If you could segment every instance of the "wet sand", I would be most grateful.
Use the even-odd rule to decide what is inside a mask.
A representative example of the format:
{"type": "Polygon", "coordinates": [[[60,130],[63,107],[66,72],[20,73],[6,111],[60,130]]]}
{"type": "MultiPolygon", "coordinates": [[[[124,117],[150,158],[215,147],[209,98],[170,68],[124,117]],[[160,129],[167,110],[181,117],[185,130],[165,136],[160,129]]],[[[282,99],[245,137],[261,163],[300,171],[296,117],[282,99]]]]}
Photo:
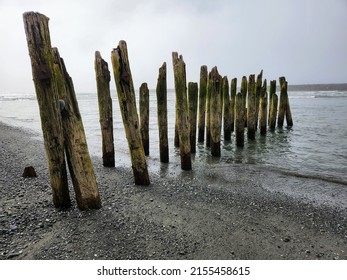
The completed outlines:
{"type": "Polygon", "coordinates": [[[47,165],[42,141],[36,140],[33,134],[0,123],[0,259],[347,259],[347,186],[345,182],[334,182],[271,170],[262,166],[240,164],[220,165],[216,163],[193,162],[193,172],[182,172],[176,160],[166,166],[151,159],[148,164],[159,164],[160,168],[149,169],[160,171],[150,172],[151,186],[134,186],[131,167],[104,168],[100,157],[93,160],[103,206],[100,210],[78,211],[70,182],[73,205],[69,210],[54,209],[47,171],[47,165]],[[24,168],[29,165],[35,166],[38,178],[21,178],[24,168]]]}

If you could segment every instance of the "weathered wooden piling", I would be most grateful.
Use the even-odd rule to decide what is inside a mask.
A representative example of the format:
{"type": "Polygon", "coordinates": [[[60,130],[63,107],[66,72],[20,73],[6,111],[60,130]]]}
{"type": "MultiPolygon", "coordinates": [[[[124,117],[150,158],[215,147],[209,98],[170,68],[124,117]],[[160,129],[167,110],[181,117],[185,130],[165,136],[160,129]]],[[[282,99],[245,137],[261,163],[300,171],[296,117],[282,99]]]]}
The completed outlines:
{"type": "Polygon", "coordinates": [[[210,148],[211,139],[210,124],[210,118],[211,100],[211,90],[209,87],[208,78],[207,80],[206,97],[206,138],[206,147],[210,148]]]}
{"type": "Polygon", "coordinates": [[[167,108],[167,74],[166,63],[164,62],[162,66],[159,68],[159,72],[156,89],[157,101],[158,126],[159,132],[159,141],[160,161],[163,163],[169,163],[169,154],[168,135],[168,131],[167,108]]]}
{"type": "Polygon", "coordinates": [[[248,139],[253,140],[255,139],[256,123],[256,101],[255,80],[255,75],[253,74],[249,76],[248,85],[247,113],[247,135],[248,139]]]}
{"type": "Polygon", "coordinates": [[[222,78],[218,72],[217,67],[213,67],[209,74],[208,81],[208,88],[210,96],[210,141],[211,155],[218,157],[221,155],[221,150],[220,143],[221,137],[222,115],[222,78]]]}
{"type": "Polygon", "coordinates": [[[176,98],[176,115],[177,127],[179,138],[181,165],[181,170],[191,170],[192,168],[191,158],[190,135],[190,130],[188,116],[187,88],[186,87],[186,74],[185,63],[181,54],[179,57],[177,52],[173,52],[172,55],[173,64],[174,78],[176,98]]]}
{"type": "Polygon", "coordinates": [[[241,147],[245,146],[244,145],[244,130],[245,126],[244,113],[245,108],[243,95],[240,91],[236,96],[235,101],[235,130],[236,142],[236,146],[241,147]]]}
{"type": "Polygon", "coordinates": [[[54,48],[53,50],[55,63],[53,70],[57,79],[57,87],[59,92],[61,115],[64,134],[65,151],[69,169],[75,193],[78,208],[81,210],[92,209],[97,209],[101,207],[101,202],[93,166],[89,153],[87,142],[84,130],[83,123],[74,89],[73,82],[66,69],[64,61],[59,54],[58,49],[54,48]]]}
{"type": "Polygon", "coordinates": [[[144,151],[146,156],[150,155],[149,154],[149,91],[147,83],[142,83],[139,89],[139,93],[140,121],[140,130],[144,151]]]}
{"type": "Polygon", "coordinates": [[[23,18],[29,53],[31,61],[33,79],[40,113],[41,125],[44,141],[45,150],[47,158],[50,183],[52,190],[54,207],[61,207],[65,208],[70,206],[70,201],[68,185],[66,165],[64,155],[64,144],[63,129],[59,109],[58,96],[58,92],[55,79],[56,79],[53,69],[54,60],[52,50],[48,24],[49,18],[42,14],[31,12],[23,13],[23,18]]]}
{"type": "Polygon", "coordinates": [[[99,120],[101,128],[102,144],[102,153],[103,165],[107,167],[114,167],[115,165],[114,137],[113,132],[113,125],[112,100],[110,92],[110,73],[107,62],[103,60],[99,51],[95,51],[95,66],[96,78],[97,90],[99,113],[99,120]]]}
{"type": "Polygon", "coordinates": [[[248,82],[247,81],[247,77],[245,76],[242,77],[240,92],[241,91],[242,98],[244,109],[243,108],[244,118],[243,116],[244,122],[244,127],[247,127],[247,109],[246,105],[247,97],[247,86],[248,82]]]}
{"type": "Polygon", "coordinates": [[[274,130],[276,126],[277,114],[278,101],[278,97],[276,93],[276,80],[272,80],[274,81],[270,81],[270,98],[269,105],[270,103],[269,110],[269,126],[270,130],[274,130]]]}
{"type": "Polygon", "coordinates": [[[265,79],[262,86],[260,94],[259,111],[259,118],[260,134],[262,135],[266,135],[267,129],[267,107],[268,103],[267,84],[267,80],[265,79]]]}
{"type": "Polygon", "coordinates": [[[197,119],[198,91],[198,85],[197,83],[189,82],[188,85],[188,103],[189,111],[188,115],[189,117],[190,135],[190,139],[191,153],[196,153],[196,137],[197,123],[197,119]]]}
{"type": "Polygon", "coordinates": [[[232,133],[234,131],[235,123],[235,102],[237,86],[237,78],[233,78],[231,81],[230,92],[230,98],[231,116],[231,129],[232,133]]]}
{"type": "Polygon", "coordinates": [[[206,99],[207,83],[208,74],[207,67],[208,66],[204,65],[200,67],[200,77],[199,96],[199,100],[198,121],[198,141],[199,143],[203,143],[204,141],[205,127],[206,99]]]}
{"type": "Polygon", "coordinates": [[[256,84],[255,89],[255,99],[256,97],[255,106],[255,131],[257,130],[258,126],[259,112],[260,102],[262,86],[262,82],[263,70],[261,70],[261,71],[257,76],[256,84]]]}
{"type": "Polygon", "coordinates": [[[292,127],[293,126],[293,122],[290,108],[288,95],[287,90],[287,83],[284,76],[279,78],[280,86],[280,99],[279,104],[278,121],[278,125],[279,127],[283,127],[284,119],[284,117],[286,117],[287,127],[292,127]]]}
{"type": "Polygon", "coordinates": [[[231,102],[229,92],[229,82],[227,76],[224,76],[222,80],[222,86],[223,106],[223,122],[224,140],[227,141],[231,140],[232,125],[233,119],[232,121],[233,115],[233,110],[231,106],[231,102]]]}
{"type": "Polygon", "coordinates": [[[142,143],[141,135],[139,127],[139,120],[136,107],[136,100],[134,87],[130,67],[128,56],[127,46],[125,41],[120,41],[118,47],[112,50],[111,57],[113,67],[114,77],[116,85],[119,103],[129,148],[131,156],[132,166],[136,186],[137,185],[149,185],[150,183],[146,159],[142,143]]]}

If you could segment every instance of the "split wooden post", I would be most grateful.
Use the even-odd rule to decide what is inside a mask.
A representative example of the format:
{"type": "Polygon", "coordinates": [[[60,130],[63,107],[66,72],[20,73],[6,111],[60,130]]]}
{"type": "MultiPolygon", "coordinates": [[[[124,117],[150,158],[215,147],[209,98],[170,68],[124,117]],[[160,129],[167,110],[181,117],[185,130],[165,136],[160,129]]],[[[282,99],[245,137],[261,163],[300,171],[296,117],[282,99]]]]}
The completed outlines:
{"type": "Polygon", "coordinates": [[[220,143],[221,137],[222,115],[222,78],[218,72],[217,67],[213,67],[209,74],[208,83],[208,88],[210,96],[210,134],[211,140],[210,138],[211,155],[218,157],[221,155],[221,150],[220,143]]]}
{"type": "Polygon", "coordinates": [[[199,144],[204,142],[205,127],[206,100],[207,82],[208,75],[207,66],[203,65],[200,70],[200,77],[199,98],[199,102],[198,123],[198,140],[199,144]]]}
{"type": "Polygon", "coordinates": [[[246,105],[247,97],[247,86],[248,82],[247,81],[247,77],[245,76],[242,77],[241,86],[241,92],[242,98],[244,109],[243,108],[244,118],[243,116],[244,122],[244,127],[247,127],[247,109],[246,105]]]}
{"type": "Polygon", "coordinates": [[[287,82],[284,77],[280,77],[279,79],[280,83],[280,99],[279,106],[278,121],[278,125],[279,127],[283,127],[284,119],[284,117],[286,117],[287,127],[292,127],[293,126],[293,122],[290,108],[288,95],[287,90],[287,82]]]}
{"type": "Polygon", "coordinates": [[[95,66],[96,78],[97,90],[99,113],[99,120],[101,128],[102,142],[102,153],[103,165],[107,167],[114,167],[115,165],[114,137],[113,132],[113,121],[112,104],[112,100],[110,92],[110,73],[107,62],[103,60],[99,51],[95,51],[95,66]]]}
{"type": "Polygon", "coordinates": [[[196,153],[196,140],[197,120],[197,115],[198,95],[198,85],[197,83],[189,82],[188,85],[188,100],[189,110],[188,117],[189,115],[190,133],[190,139],[191,153],[196,153]]]}
{"type": "Polygon", "coordinates": [[[69,194],[66,165],[64,156],[64,140],[62,123],[59,110],[58,98],[58,92],[55,79],[56,78],[52,69],[54,61],[51,44],[48,24],[49,18],[42,14],[31,12],[23,13],[23,18],[29,53],[31,61],[33,79],[39,108],[46,155],[48,163],[48,168],[53,197],[53,202],[55,206],[65,208],[71,205],[69,194]]]}
{"type": "Polygon", "coordinates": [[[263,85],[261,89],[260,95],[260,99],[259,106],[260,106],[259,111],[259,118],[260,134],[262,135],[266,135],[267,129],[267,107],[268,103],[267,86],[267,81],[265,78],[263,85]]]}
{"type": "Polygon", "coordinates": [[[253,74],[249,76],[248,85],[248,100],[247,105],[248,103],[247,114],[247,133],[248,139],[253,140],[255,139],[256,124],[256,102],[255,81],[255,75],[253,74]]]}
{"type": "Polygon", "coordinates": [[[159,68],[159,72],[156,89],[157,101],[158,126],[159,132],[159,139],[160,161],[163,163],[169,163],[169,154],[168,135],[168,131],[167,108],[167,74],[166,63],[164,62],[162,66],[159,68]]]}
{"type": "Polygon", "coordinates": [[[261,71],[257,76],[255,91],[255,99],[256,97],[255,104],[255,131],[257,130],[258,126],[259,112],[260,102],[262,86],[262,82],[263,70],[261,70],[261,71]]]}
{"type": "Polygon", "coordinates": [[[232,133],[234,131],[235,123],[235,102],[237,86],[237,78],[233,78],[231,81],[230,92],[230,98],[231,116],[231,129],[232,133]]]}
{"type": "Polygon", "coordinates": [[[176,98],[176,115],[177,127],[179,138],[180,149],[181,165],[181,170],[191,170],[192,168],[191,158],[190,135],[190,130],[188,116],[187,88],[186,87],[186,74],[185,63],[181,54],[179,57],[177,51],[172,53],[173,64],[174,78],[176,98]]]}
{"type": "Polygon", "coordinates": [[[140,113],[140,129],[143,146],[145,154],[147,157],[149,154],[149,91],[147,83],[142,83],[139,90],[139,95],[140,103],[139,101],[140,113]]]}
{"type": "Polygon", "coordinates": [[[226,141],[231,141],[232,123],[233,119],[232,121],[233,110],[231,106],[231,102],[229,92],[229,82],[227,76],[224,76],[222,80],[222,86],[223,106],[224,110],[223,115],[223,120],[224,140],[226,141]]]}
{"type": "Polygon", "coordinates": [[[244,113],[245,108],[244,103],[244,99],[243,95],[240,91],[236,96],[235,101],[235,126],[236,142],[236,146],[241,147],[245,146],[244,145],[244,130],[245,126],[244,113]]]}
{"type": "Polygon", "coordinates": [[[65,147],[66,156],[71,177],[76,197],[77,205],[80,210],[93,209],[99,209],[101,206],[101,201],[92,162],[90,156],[84,130],[83,123],[74,89],[73,82],[66,69],[64,61],[59,54],[58,49],[54,48],[53,50],[55,62],[54,65],[54,72],[57,78],[57,86],[59,92],[61,115],[64,133],[65,147]]]}
{"type": "Polygon", "coordinates": [[[149,185],[150,183],[146,159],[142,143],[141,135],[139,127],[139,120],[136,107],[136,100],[134,87],[130,67],[128,56],[127,46],[125,41],[120,41],[118,47],[111,52],[111,58],[113,67],[114,77],[116,85],[119,103],[126,135],[131,156],[132,166],[136,186],[137,185],[149,185]]]}
{"type": "Polygon", "coordinates": [[[276,80],[274,80],[270,82],[270,96],[269,120],[269,126],[270,130],[274,130],[276,126],[277,113],[278,101],[278,97],[276,93],[276,80]]]}

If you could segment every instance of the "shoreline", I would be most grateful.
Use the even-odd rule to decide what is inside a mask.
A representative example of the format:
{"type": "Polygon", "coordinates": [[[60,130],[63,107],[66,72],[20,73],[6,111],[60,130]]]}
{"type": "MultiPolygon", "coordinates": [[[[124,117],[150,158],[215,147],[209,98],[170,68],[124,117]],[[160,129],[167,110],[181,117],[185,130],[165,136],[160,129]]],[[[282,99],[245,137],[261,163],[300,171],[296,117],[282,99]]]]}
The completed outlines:
{"type": "Polygon", "coordinates": [[[63,211],[54,208],[48,178],[45,154],[42,141],[35,139],[35,135],[21,129],[8,126],[0,122],[0,260],[9,259],[347,259],[347,189],[345,184],[268,170],[264,167],[241,164],[234,164],[221,168],[216,164],[207,167],[206,163],[197,164],[191,172],[181,171],[178,164],[161,165],[158,173],[150,173],[151,185],[147,187],[134,185],[131,167],[103,168],[101,158],[92,157],[103,207],[99,210],[79,211],[76,206],[70,180],[70,193],[73,205],[70,209],[63,211]],[[33,165],[38,174],[38,178],[21,178],[22,173],[26,165],[33,165]]]}

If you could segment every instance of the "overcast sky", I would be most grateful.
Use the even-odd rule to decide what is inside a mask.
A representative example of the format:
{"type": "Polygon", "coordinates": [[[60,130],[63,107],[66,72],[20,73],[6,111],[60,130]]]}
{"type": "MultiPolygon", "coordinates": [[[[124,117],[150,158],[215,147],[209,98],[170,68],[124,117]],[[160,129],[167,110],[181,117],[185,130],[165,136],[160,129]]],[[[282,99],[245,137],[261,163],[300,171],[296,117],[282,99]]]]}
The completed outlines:
{"type": "MultiPolygon", "coordinates": [[[[263,68],[265,77],[269,80],[284,75],[290,84],[315,83],[338,83],[347,82],[347,0],[186,0],[121,0],[62,0],[56,1],[40,0],[0,0],[0,31],[1,37],[0,60],[0,92],[33,92],[34,89],[22,16],[25,11],[36,11],[44,14],[50,18],[49,22],[52,45],[58,48],[74,81],[76,92],[95,92],[94,52],[98,49],[112,71],[110,56],[112,48],[117,47],[119,40],[125,40],[128,45],[129,57],[135,88],[139,87],[142,82],[147,82],[150,88],[155,88],[159,68],[165,60],[168,68],[168,87],[173,89],[172,66],[172,50],[182,54],[186,63],[187,81],[199,81],[200,65],[207,65],[209,70],[216,65],[221,75],[240,78],[244,75],[257,74],[263,68]]],[[[115,89],[112,73],[111,89],[115,89]]]]}

